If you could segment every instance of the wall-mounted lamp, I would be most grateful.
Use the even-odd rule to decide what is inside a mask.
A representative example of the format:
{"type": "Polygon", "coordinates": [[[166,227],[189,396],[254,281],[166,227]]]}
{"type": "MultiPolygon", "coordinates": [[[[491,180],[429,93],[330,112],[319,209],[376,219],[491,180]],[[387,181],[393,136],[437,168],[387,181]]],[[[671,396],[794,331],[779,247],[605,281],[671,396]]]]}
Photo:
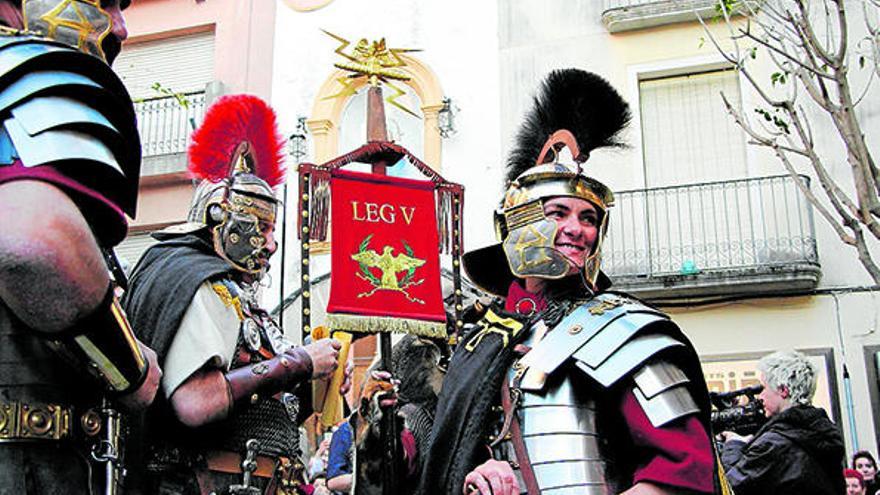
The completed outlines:
{"type": "Polygon", "coordinates": [[[302,162],[307,154],[307,137],[308,131],[306,127],[306,117],[301,116],[297,118],[297,122],[295,130],[288,138],[288,152],[289,154],[297,165],[302,162]]]}
{"type": "Polygon", "coordinates": [[[442,138],[449,138],[457,132],[455,125],[455,119],[459,111],[459,107],[455,106],[450,97],[444,97],[442,101],[443,106],[438,113],[438,130],[442,138]]]}

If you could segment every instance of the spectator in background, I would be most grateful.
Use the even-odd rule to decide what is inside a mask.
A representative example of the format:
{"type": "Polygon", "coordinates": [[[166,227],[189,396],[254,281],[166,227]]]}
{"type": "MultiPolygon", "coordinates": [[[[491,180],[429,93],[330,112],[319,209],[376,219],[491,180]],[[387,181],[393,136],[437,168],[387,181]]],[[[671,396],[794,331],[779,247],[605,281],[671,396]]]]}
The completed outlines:
{"type": "Polygon", "coordinates": [[[354,436],[352,427],[349,420],[344,420],[333,433],[330,443],[327,465],[327,487],[334,493],[341,493],[346,494],[350,493],[353,485],[353,446],[354,436]]]}
{"type": "Polygon", "coordinates": [[[765,356],[757,365],[763,390],[759,396],[769,420],[755,435],[744,437],[730,431],[720,433],[725,441],[722,453],[722,461],[729,481],[736,495],[764,494],[785,495],[833,495],[845,492],[842,471],[845,454],[843,441],[839,430],[829,419],[825,411],[811,405],[816,386],[817,370],[804,354],[793,351],[784,351],[765,356]]]}
{"type": "Polygon", "coordinates": [[[325,434],[316,451],[309,461],[308,470],[309,479],[311,480],[320,477],[325,477],[326,473],[330,440],[330,435],[325,434]]]}
{"type": "Polygon", "coordinates": [[[846,495],[866,495],[865,482],[862,475],[859,471],[852,469],[844,469],[844,477],[846,484],[846,495]]]}
{"type": "Polygon", "coordinates": [[[853,454],[852,464],[852,468],[860,473],[864,480],[866,490],[865,493],[869,495],[875,495],[880,489],[880,484],[876,478],[877,470],[876,460],[869,451],[860,451],[853,454]]]}

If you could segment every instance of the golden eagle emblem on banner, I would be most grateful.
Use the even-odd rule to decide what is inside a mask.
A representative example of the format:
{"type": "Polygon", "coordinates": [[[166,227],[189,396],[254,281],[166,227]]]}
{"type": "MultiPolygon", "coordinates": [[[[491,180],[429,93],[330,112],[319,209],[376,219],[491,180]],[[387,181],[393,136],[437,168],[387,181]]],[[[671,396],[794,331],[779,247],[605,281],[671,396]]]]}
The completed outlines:
{"type": "Polygon", "coordinates": [[[373,285],[372,290],[358,294],[357,298],[369,297],[381,290],[397,291],[402,293],[409,301],[424,304],[424,301],[410,295],[406,289],[422,284],[423,278],[416,280],[415,275],[416,269],[424,265],[426,260],[416,258],[413,249],[405,240],[401,240],[405,253],[394,255],[395,247],[388,245],[383,246],[381,255],[368,247],[374,234],[370,234],[360,243],[358,252],[350,257],[360,265],[360,272],[355,275],[373,285]],[[372,268],[379,268],[382,276],[378,277],[373,273],[372,268]],[[398,273],[406,272],[403,279],[398,279],[398,273]]]}

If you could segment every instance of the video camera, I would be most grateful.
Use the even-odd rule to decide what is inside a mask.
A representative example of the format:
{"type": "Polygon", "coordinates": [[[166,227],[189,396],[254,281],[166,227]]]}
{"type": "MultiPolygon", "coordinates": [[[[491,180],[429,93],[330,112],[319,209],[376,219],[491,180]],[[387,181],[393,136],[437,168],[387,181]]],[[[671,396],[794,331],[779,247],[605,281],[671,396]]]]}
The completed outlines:
{"type": "Polygon", "coordinates": [[[764,388],[760,385],[755,385],[735,390],[721,393],[713,392],[708,393],[713,407],[711,414],[711,424],[714,432],[732,431],[743,436],[753,434],[759,430],[767,420],[764,414],[763,405],[756,397],[764,388]],[[747,397],[748,401],[742,405],[739,397],[747,397]]]}

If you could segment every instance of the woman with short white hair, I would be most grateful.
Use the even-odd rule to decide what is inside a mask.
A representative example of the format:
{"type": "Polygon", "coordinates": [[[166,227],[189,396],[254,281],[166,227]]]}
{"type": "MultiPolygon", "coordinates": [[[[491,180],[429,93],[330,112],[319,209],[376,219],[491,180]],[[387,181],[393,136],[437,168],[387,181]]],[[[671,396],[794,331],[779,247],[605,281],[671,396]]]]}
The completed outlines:
{"type": "Polygon", "coordinates": [[[816,389],[818,370],[805,354],[794,351],[779,351],[764,357],[758,363],[759,378],[763,389],[758,396],[768,420],[755,434],[744,437],[732,432],[721,432],[721,436],[725,441],[722,453],[722,460],[729,482],[737,495],[763,494],[786,495],[836,495],[844,492],[845,488],[842,471],[845,454],[843,442],[839,429],[830,420],[824,410],[810,405],[816,389]]]}

